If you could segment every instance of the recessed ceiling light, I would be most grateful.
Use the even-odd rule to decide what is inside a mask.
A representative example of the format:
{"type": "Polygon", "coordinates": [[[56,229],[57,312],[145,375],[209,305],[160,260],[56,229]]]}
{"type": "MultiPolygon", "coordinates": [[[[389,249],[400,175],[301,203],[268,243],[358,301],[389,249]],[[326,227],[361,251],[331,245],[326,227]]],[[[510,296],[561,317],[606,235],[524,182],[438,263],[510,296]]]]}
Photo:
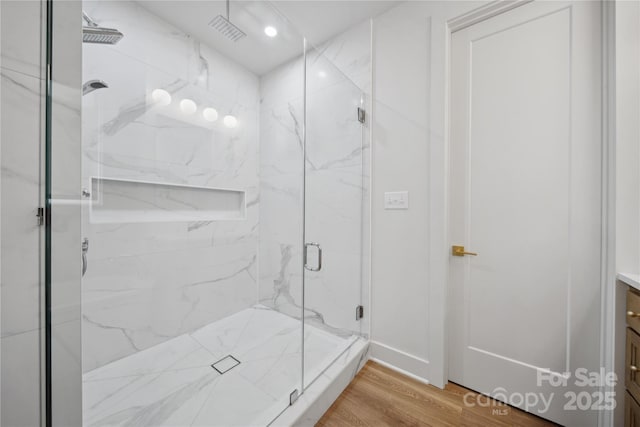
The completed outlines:
{"type": "Polygon", "coordinates": [[[272,26],[266,26],[264,30],[265,34],[270,37],[274,37],[277,36],[278,32],[276,28],[272,26]]]}
{"type": "Polygon", "coordinates": [[[321,70],[318,72],[318,76],[321,78],[325,78],[327,75],[327,73],[325,71],[321,70]]]}

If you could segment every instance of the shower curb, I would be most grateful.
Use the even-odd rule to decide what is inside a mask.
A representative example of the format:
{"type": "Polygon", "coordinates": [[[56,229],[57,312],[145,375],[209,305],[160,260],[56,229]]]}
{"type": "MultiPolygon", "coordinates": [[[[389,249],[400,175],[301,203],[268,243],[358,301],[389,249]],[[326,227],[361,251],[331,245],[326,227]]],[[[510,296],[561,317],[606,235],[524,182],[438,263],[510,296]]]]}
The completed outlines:
{"type": "Polygon", "coordinates": [[[355,342],[321,375],[311,384],[292,406],[288,408],[269,425],[274,427],[297,426],[302,427],[312,426],[316,423],[335,401],[362,368],[369,358],[369,341],[361,338],[355,342]]]}

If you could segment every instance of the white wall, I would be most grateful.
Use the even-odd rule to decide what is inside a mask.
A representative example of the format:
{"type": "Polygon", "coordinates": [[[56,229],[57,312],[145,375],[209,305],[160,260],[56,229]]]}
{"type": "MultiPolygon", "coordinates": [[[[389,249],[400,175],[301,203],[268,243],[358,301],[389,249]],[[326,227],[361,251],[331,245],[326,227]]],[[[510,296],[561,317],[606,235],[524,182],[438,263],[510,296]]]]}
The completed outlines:
{"type": "MultiPolygon", "coordinates": [[[[615,56],[616,84],[616,111],[615,184],[616,188],[615,201],[616,220],[615,245],[615,272],[634,274],[640,274],[640,91],[640,3],[636,1],[623,1],[615,2],[616,42],[615,56]]],[[[621,282],[617,282],[615,289],[614,329],[615,333],[614,354],[614,366],[619,379],[624,378],[625,368],[626,322],[626,294],[627,286],[621,282]]],[[[622,425],[624,418],[624,409],[623,400],[619,397],[613,425],[622,425]]],[[[619,381],[616,388],[617,396],[624,396],[624,381],[619,381]]]]}
{"type": "Polygon", "coordinates": [[[636,1],[617,1],[616,6],[616,224],[617,228],[616,239],[616,271],[636,274],[640,273],[640,115],[640,4],[636,1]]]}
{"type": "Polygon", "coordinates": [[[372,274],[372,357],[442,387],[447,379],[445,326],[446,306],[446,279],[448,260],[445,195],[447,154],[445,145],[446,121],[447,21],[482,5],[487,2],[404,2],[373,20],[373,107],[372,274]],[[384,191],[409,190],[409,210],[383,210],[384,191]]]}
{"type": "MultiPolygon", "coordinates": [[[[445,143],[447,124],[447,22],[489,2],[406,2],[373,19],[373,77],[374,119],[373,130],[372,295],[373,301],[372,356],[441,387],[447,378],[445,323],[447,302],[446,284],[449,244],[446,238],[447,208],[445,204],[447,151],[445,143]],[[384,211],[383,192],[409,189],[409,211],[384,211]]],[[[637,274],[640,270],[640,175],[638,166],[640,130],[640,11],[637,1],[618,1],[616,5],[617,104],[616,189],[616,266],[618,270],[637,274]]]]}

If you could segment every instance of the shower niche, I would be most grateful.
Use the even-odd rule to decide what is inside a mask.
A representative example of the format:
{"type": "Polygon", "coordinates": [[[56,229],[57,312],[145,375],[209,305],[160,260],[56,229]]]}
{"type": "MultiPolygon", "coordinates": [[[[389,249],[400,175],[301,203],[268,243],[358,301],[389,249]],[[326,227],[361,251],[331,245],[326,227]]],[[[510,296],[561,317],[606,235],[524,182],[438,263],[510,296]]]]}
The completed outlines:
{"type": "Polygon", "coordinates": [[[116,223],[163,222],[182,222],[244,220],[246,216],[245,191],[235,190],[140,181],[93,177],[90,207],[90,223],[95,224],[116,223]]]}

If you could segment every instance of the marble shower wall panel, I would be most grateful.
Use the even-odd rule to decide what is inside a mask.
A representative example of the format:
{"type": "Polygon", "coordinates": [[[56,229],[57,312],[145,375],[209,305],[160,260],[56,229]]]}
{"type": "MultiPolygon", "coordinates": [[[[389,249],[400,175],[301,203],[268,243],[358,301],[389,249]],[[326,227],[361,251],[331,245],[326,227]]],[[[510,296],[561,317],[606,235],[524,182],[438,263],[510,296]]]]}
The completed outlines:
{"type": "Polygon", "coordinates": [[[0,157],[1,165],[2,247],[2,338],[39,329],[40,325],[40,284],[38,255],[40,234],[35,218],[36,209],[40,203],[40,119],[41,97],[40,93],[41,81],[34,77],[2,68],[0,72],[0,85],[2,96],[0,108],[2,123],[0,157]]]}
{"type": "Polygon", "coordinates": [[[335,66],[358,87],[363,92],[367,94],[371,94],[371,24],[368,20],[359,24],[328,41],[321,44],[317,47],[317,51],[324,58],[329,61],[335,66]]]}
{"type": "Polygon", "coordinates": [[[304,79],[304,64],[302,58],[298,58],[261,77],[260,137],[261,141],[260,160],[260,247],[259,251],[260,271],[259,302],[293,317],[300,318],[302,302],[302,221],[303,169],[304,79]]]}
{"type": "MultiPolygon", "coordinates": [[[[356,83],[367,99],[371,84],[370,23],[366,22],[308,52],[307,71],[307,228],[315,237],[307,236],[308,241],[343,243],[337,251],[325,248],[323,277],[307,275],[305,317],[317,325],[323,323],[331,329],[361,330],[368,334],[368,325],[356,325],[354,312],[356,302],[368,303],[369,163],[368,125],[364,128],[349,126],[345,121],[356,120],[355,106],[359,99],[346,99],[343,93],[358,93],[353,83],[345,78],[345,74],[356,83]],[[319,118],[314,126],[310,120],[319,118]]],[[[285,214],[301,208],[302,182],[303,65],[302,59],[298,58],[261,77],[260,152],[261,186],[260,303],[299,318],[301,302],[302,224],[285,214]]]]}
{"type": "MultiPolygon", "coordinates": [[[[246,219],[213,221],[97,224],[90,223],[87,208],[83,226],[90,243],[88,270],[83,280],[83,363],[85,372],[185,333],[256,304],[257,277],[259,177],[258,136],[259,81],[256,76],[197,40],[144,9],[143,4],[130,1],[84,1],[85,11],[100,24],[123,31],[124,38],[115,46],[84,45],[83,79],[103,79],[110,87],[83,96],[83,187],[91,189],[91,177],[99,177],[246,191],[246,219]],[[179,103],[184,97],[193,100],[199,108],[195,114],[187,116],[180,110],[179,103]],[[169,106],[155,101],[151,93],[156,89],[166,90],[172,96],[169,106]],[[216,108],[219,119],[212,123],[205,120],[201,111],[206,107],[216,108]],[[231,130],[221,123],[227,113],[238,118],[238,126],[231,130]]],[[[99,201],[100,194],[91,196],[99,201]]]]}
{"type": "Polygon", "coordinates": [[[319,322],[336,329],[359,332],[361,326],[355,315],[356,306],[361,303],[362,281],[361,259],[362,255],[363,187],[363,129],[357,118],[357,109],[360,105],[362,92],[319,52],[309,52],[307,64],[307,85],[306,202],[306,240],[321,243],[323,250],[323,269],[319,272],[306,272],[305,277],[305,306],[311,313],[307,314],[307,319],[315,323],[319,322]]]}
{"type": "Polygon", "coordinates": [[[331,62],[354,83],[360,88],[364,96],[364,107],[368,114],[367,119],[363,127],[362,154],[362,220],[361,228],[362,248],[361,260],[362,266],[362,293],[361,302],[365,308],[365,317],[362,320],[361,330],[363,334],[368,335],[370,318],[366,313],[370,311],[370,294],[369,290],[370,276],[370,241],[371,197],[370,193],[371,171],[371,126],[373,118],[372,113],[372,21],[365,21],[322,45],[320,49],[324,57],[331,62]]]}
{"type": "MultiPolygon", "coordinates": [[[[8,69],[3,66],[0,70],[0,156],[1,172],[0,176],[1,260],[0,290],[1,296],[0,342],[1,378],[0,403],[2,425],[21,426],[38,425],[40,421],[40,381],[39,377],[40,359],[40,286],[39,265],[40,231],[35,219],[36,210],[40,203],[40,131],[42,98],[40,92],[42,81],[38,78],[8,69]]],[[[6,3],[0,3],[3,21],[2,48],[4,61],[5,44],[4,23],[11,11],[5,9],[6,3]]]]}
{"type": "Polygon", "coordinates": [[[0,15],[0,38],[1,42],[0,55],[0,63],[2,68],[31,76],[39,79],[44,77],[41,51],[42,34],[42,19],[44,10],[40,1],[8,0],[3,0],[0,15]]]}
{"type": "Polygon", "coordinates": [[[35,221],[36,210],[40,203],[40,159],[43,70],[41,62],[41,3],[37,1],[6,1],[0,1],[0,217],[1,221],[0,296],[0,424],[9,426],[31,426],[40,424],[40,345],[41,341],[39,267],[40,230],[35,221]]]}

